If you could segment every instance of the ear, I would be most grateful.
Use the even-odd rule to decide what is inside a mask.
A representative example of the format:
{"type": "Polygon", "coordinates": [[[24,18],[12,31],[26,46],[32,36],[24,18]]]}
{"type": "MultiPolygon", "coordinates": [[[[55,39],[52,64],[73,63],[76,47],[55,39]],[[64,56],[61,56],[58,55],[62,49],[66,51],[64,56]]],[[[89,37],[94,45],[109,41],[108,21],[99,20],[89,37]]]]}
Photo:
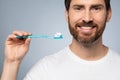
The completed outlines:
{"type": "Polygon", "coordinates": [[[69,13],[66,9],[65,13],[65,17],[67,22],[68,22],[68,17],[69,13]]]}
{"type": "Polygon", "coordinates": [[[111,7],[107,12],[107,21],[108,23],[111,18],[112,14],[112,12],[111,7]]]}

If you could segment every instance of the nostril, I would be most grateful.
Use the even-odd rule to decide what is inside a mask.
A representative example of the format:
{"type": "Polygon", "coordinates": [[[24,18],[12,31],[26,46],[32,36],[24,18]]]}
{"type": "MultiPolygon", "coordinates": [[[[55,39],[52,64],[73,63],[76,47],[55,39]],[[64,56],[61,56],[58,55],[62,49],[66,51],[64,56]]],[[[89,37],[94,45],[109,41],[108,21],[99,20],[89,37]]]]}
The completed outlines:
{"type": "Polygon", "coordinates": [[[91,16],[90,12],[85,12],[87,13],[83,14],[83,21],[87,23],[89,23],[93,21],[92,14],[91,16]]]}
{"type": "Polygon", "coordinates": [[[83,20],[83,22],[89,24],[93,22],[93,20],[83,20]]]}

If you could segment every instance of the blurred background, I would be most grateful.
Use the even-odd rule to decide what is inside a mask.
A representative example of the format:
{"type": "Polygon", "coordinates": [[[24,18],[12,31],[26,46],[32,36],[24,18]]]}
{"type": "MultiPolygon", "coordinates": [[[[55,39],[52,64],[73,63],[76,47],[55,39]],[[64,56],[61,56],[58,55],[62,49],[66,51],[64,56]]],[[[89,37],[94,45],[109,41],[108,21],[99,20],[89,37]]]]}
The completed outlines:
{"type": "MultiPolygon", "coordinates": [[[[69,32],[69,31],[66,20],[65,19],[65,15],[64,0],[0,0],[0,74],[1,74],[3,66],[4,56],[4,43],[6,39],[7,36],[13,32],[11,31],[17,30],[21,30],[25,31],[30,32],[33,34],[41,35],[42,34],[54,35],[56,32],[60,32],[62,33],[64,38],[62,40],[44,39],[32,39],[30,49],[28,53],[25,57],[20,67],[20,69],[18,75],[17,80],[22,80],[26,74],[30,69],[37,61],[45,56],[55,53],[67,46],[71,43],[72,38],[69,32]]],[[[120,47],[119,45],[120,37],[118,37],[120,33],[120,26],[119,22],[120,16],[119,17],[120,11],[119,6],[120,0],[111,0],[112,11],[113,11],[112,17],[109,23],[107,23],[107,26],[103,36],[103,40],[104,44],[117,51],[120,53],[120,47]]]]}

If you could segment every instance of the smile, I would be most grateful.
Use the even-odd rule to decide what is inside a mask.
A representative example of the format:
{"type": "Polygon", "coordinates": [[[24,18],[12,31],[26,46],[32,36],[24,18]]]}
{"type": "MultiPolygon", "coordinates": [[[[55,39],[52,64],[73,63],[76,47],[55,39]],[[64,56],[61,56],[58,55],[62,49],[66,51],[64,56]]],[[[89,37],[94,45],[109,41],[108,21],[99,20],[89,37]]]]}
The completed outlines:
{"type": "Polygon", "coordinates": [[[95,27],[95,26],[90,27],[86,26],[80,26],[76,28],[78,29],[77,30],[83,33],[90,33],[94,32],[96,28],[95,27]]]}

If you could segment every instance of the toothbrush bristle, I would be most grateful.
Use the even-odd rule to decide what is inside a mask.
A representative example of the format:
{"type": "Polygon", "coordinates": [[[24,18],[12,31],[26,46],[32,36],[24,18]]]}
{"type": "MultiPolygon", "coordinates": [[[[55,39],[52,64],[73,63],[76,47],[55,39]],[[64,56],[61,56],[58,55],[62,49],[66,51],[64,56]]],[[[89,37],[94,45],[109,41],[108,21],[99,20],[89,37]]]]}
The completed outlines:
{"type": "Polygon", "coordinates": [[[63,37],[64,36],[60,33],[56,33],[54,36],[54,39],[62,39],[63,37]]]}

